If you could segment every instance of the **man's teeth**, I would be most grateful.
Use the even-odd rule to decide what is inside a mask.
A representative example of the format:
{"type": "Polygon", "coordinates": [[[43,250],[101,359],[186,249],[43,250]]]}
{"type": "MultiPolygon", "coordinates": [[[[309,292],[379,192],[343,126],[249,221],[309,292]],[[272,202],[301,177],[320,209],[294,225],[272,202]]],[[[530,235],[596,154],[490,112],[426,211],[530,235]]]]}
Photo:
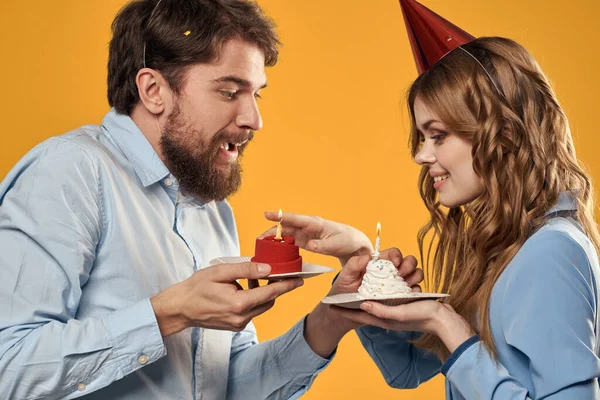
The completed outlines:
{"type": "Polygon", "coordinates": [[[449,178],[449,174],[444,175],[435,177],[434,178],[434,182],[438,182],[446,179],[449,178]]]}
{"type": "Polygon", "coordinates": [[[227,151],[230,151],[241,146],[247,142],[247,140],[244,141],[240,143],[233,143],[227,142],[223,143],[220,147],[223,149],[227,151]]]}

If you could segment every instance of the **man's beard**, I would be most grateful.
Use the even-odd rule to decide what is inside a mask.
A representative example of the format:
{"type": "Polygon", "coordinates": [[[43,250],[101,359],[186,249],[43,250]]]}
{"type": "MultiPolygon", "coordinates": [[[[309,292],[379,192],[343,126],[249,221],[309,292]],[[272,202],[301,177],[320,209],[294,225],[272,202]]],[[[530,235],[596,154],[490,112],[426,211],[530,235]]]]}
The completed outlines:
{"type": "Polygon", "coordinates": [[[238,161],[246,146],[253,137],[253,133],[220,131],[207,143],[200,142],[204,134],[187,126],[178,105],[176,105],[168,119],[161,136],[160,147],[166,166],[175,177],[183,190],[187,193],[202,201],[207,202],[212,200],[221,201],[234,194],[240,188],[242,168],[237,160],[224,167],[218,168],[215,163],[218,156],[220,146],[225,142],[234,143],[241,143],[248,139],[246,143],[238,147],[238,161]]]}

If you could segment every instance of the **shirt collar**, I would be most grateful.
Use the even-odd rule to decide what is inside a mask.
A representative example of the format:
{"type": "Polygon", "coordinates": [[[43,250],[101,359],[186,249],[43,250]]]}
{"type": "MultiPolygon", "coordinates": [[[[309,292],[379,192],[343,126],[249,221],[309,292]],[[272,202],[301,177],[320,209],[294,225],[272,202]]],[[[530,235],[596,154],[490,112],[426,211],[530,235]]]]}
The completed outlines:
{"type": "Polygon", "coordinates": [[[571,191],[567,191],[561,192],[560,191],[558,199],[556,203],[552,208],[547,211],[546,215],[559,211],[576,211],[578,207],[577,197],[577,193],[576,189],[571,191]]]}
{"type": "Polygon", "coordinates": [[[155,183],[168,176],[169,171],[145,136],[134,122],[129,116],[117,113],[114,108],[107,113],[102,122],[102,126],[107,133],[121,150],[129,161],[141,182],[146,187],[155,183]]]}

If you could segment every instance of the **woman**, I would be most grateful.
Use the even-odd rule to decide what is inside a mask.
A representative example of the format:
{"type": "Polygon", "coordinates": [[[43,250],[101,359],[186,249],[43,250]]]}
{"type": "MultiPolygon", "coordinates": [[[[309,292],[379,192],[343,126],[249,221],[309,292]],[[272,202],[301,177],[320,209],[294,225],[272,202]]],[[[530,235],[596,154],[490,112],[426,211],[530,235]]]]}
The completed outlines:
{"type": "MultiPolygon", "coordinates": [[[[419,178],[420,193],[432,217],[417,235],[426,276],[432,277],[427,290],[451,294],[446,304],[430,300],[390,308],[375,302],[364,302],[362,308],[376,318],[356,332],[390,385],[399,388],[415,387],[440,372],[447,377],[447,399],[600,399],[598,380],[600,373],[599,295],[600,269],[597,256],[600,239],[593,217],[592,184],[577,162],[567,120],[538,64],[524,48],[510,39],[493,37],[476,39],[450,52],[412,84],[407,98],[412,122],[410,141],[413,158],[422,168],[419,178]]],[[[288,233],[299,235],[307,249],[343,258],[350,254],[368,251],[364,235],[340,224],[302,216],[283,216],[288,233]]],[[[270,212],[266,216],[272,220],[278,218],[270,212]]]]}

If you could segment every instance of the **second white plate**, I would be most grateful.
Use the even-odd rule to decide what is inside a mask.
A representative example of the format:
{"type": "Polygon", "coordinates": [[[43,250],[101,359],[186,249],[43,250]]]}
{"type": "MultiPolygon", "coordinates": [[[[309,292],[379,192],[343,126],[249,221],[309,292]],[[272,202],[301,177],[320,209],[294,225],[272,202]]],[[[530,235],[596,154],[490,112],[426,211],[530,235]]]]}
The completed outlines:
{"type": "Polygon", "coordinates": [[[364,296],[358,293],[344,293],[325,297],[322,301],[325,304],[331,304],[346,308],[355,309],[359,309],[362,302],[367,301],[376,301],[389,306],[393,306],[410,303],[419,300],[444,298],[450,296],[447,294],[411,292],[394,295],[373,297],[364,296]]]}
{"type": "MultiPolygon", "coordinates": [[[[335,270],[329,267],[303,262],[301,272],[278,274],[272,274],[262,279],[281,279],[299,277],[304,279],[313,277],[325,273],[333,272],[335,270]]],[[[210,266],[222,264],[228,264],[248,262],[250,261],[251,257],[221,257],[213,259],[209,263],[210,266]]]]}

